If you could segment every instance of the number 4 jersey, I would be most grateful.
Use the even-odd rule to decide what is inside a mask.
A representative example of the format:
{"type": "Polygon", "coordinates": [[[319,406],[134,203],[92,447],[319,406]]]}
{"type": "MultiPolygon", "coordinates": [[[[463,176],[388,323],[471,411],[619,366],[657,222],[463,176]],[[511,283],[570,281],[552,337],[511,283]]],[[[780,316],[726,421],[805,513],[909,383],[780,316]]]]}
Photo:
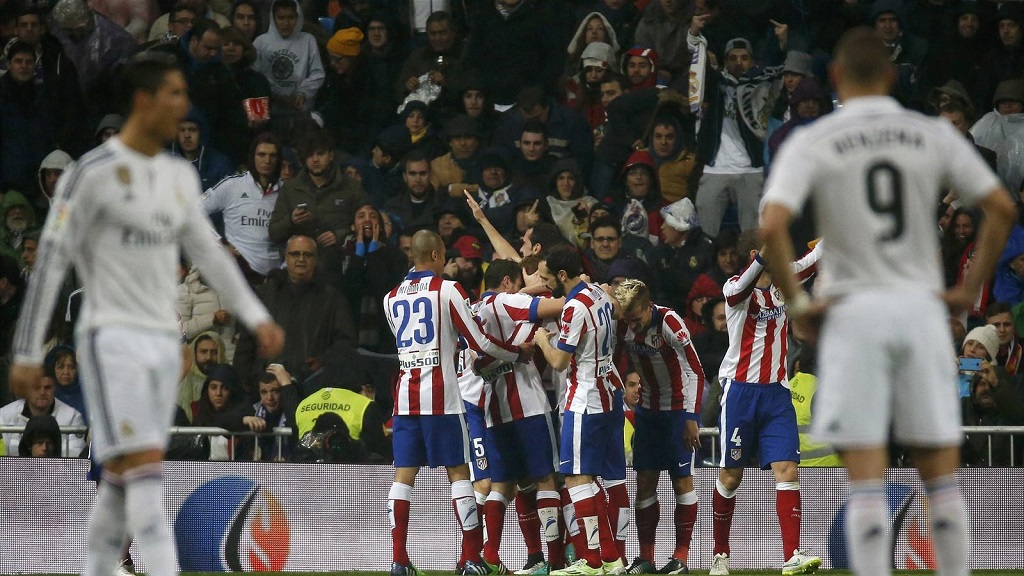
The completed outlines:
{"type": "Polygon", "coordinates": [[[470,347],[479,354],[487,354],[502,362],[516,362],[519,350],[486,336],[475,319],[466,293],[456,282],[445,280],[428,271],[413,271],[408,274],[405,280],[384,297],[383,306],[396,341],[400,365],[400,371],[395,393],[395,415],[427,415],[464,413],[465,409],[458,385],[457,370],[460,333],[470,347]]]}
{"type": "Polygon", "coordinates": [[[609,296],[598,286],[581,282],[568,293],[559,324],[559,334],[556,347],[572,355],[567,370],[567,384],[564,410],[579,413],[603,413],[612,411],[615,391],[622,388],[622,381],[613,361],[615,334],[614,308],[609,296]]]}
{"type": "Polygon", "coordinates": [[[902,107],[890,97],[851,98],[842,108],[795,132],[782,147],[767,182],[762,204],[777,203],[798,214],[808,197],[814,198],[815,217],[828,245],[817,290],[822,295],[848,295],[868,289],[907,287],[938,293],[942,285],[935,211],[941,197],[953,188],[965,205],[972,205],[1001,184],[971,144],[944,119],[927,117],[902,107]]]}

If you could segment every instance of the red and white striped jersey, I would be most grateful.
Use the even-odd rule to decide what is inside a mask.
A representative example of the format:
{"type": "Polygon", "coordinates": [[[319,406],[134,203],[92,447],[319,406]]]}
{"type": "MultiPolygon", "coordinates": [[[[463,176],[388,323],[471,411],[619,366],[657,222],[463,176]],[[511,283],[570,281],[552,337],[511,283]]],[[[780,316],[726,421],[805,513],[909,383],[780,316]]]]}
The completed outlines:
{"type": "Polygon", "coordinates": [[[518,356],[518,350],[490,338],[484,334],[473,315],[466,292],[455,282],[444,280],[430,271],[411,271],[403,281],[383,298],[384,310],[396,341],[401,370],[395,388],[395,415],[423,415],[464,413],[464,405],[458,388],[457,367],[459,348],[459,334],[463,335],[468,346],[479,354],[486,354],[500,361],[513,362],[518,356]]]}
{"type": "MultiPolygon", "coordinates": [[[[489,402],[490,391],[485,389],[483,378],[473,371],[474,356],[464,338],[459,336],[459,350],[457,366],[457,376],[459,388],[463,401],[474,405],[484,411],[489,402]]],[[[474,303],[473,310],[475,316],[478,303],[474,303]]]]}
{"type": "MultiPolygon", "coordinates": [[[[758,255],[740,274],[729,279],[722,288],[726,299],[726,316],[729,339],[729,348],[719,370],[719,377],[750,383],[770,384],[780,382],[788,388],[786,369],[788,318],[786,311],[786,305],[781,293],[773,284],[766,288],[757,288],[756,284],[764,270],[764,264],[758,255]]],[[[813,249],[791,265],[800,281],[807,280],[815,271],[823,243],[819,242],[813,249]]]]}
{"type": "Polygon", "coordinates": [[[564,409],[577,413],[603,413],[613,410],[613,392],[622,388],[622,381],[613,361],[615,329],[614,307],[608,295],[597,285],[581,282],[567,294],[560,321],[559,336],[556,345],[559,349],[572,354],[567,371],[567,384],[564,409]]]}
{"type": "Polygon", "coordinates": [[[652,316],[649,325],[638,334],[624,322],[618,322],[616,358],[624,360],[627,354],[634,368],[641,376],[640,396],[637,405],[652,410],[668,411],[672,410],[698,414],[701,408],[701,397],[700,392],[704,379],[704,373],[688,332],[681,317],[674,310],[652,304],[652,316]]]}
{"type": "MultiPolygon", "coordinates": [[[[502,363],[489,368],[482,373],[492,394],[486,413],[488,426],[510,422],[528,417],[547,413],[550,409],[537,365],[533,361],[524,363],[502,363]]],[[[490,336],[510,344],[518,345],[532,340],[538,325],[537,308],[540,300],[526,294],[488,292],[482,295],[479,307],[474,309],[484,329],[490,336]]]]}

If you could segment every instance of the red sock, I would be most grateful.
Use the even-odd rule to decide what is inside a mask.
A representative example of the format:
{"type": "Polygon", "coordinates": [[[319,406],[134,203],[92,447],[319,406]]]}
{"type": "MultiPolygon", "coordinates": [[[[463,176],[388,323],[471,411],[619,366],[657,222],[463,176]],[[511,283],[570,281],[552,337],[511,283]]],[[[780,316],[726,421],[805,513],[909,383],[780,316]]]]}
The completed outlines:
{"type": "Polygon", "coordinates": [[[638,556],[642,559],[654,562],[654,557],[656,534],[656,529],[660,519],[660,506],[656,496],[649,499],[637,502],[636,515],[636,525],[640,551],[638,556]]]}
{"type": "Polygon", "coordinates": [[[615,541],[615,547],[620,559],[626,564],[625,553],[626,539],[630,509],[630,504],[625,482],[607,487],[609,524],[615,541]],[[622,527],[620,531],[620,522],[622,527]]]}
{"type": "Polygon", "coordinates": [[[783,558],[788,560],[795,550],[800,548],[800,534],[802,510],[800,489],[776,489],[776,507],[779,520],[784,551],[783,558]]]}
{"type": "Polygon", "coordinates": [[[689,547],[692,539],[692,535],[698,511],[698,503],[686,504],[677,504],[674,511],[674,520],[676,536],[676,545],[673,557],[679,559],[685,564],[688,558],[689,547]]]}
{"type": "Polygon", "coordinates": [[[507,506],[507,502],[504,498],[499,496],[499,499],[492,499],[489,497],[485,505],[487,541],[484,546],[484,560],[491,564],[496,565],[500,562],[499,551],[507,506]]]}
{"type": "Polygon", "coordinates": [[[735,495],[731,498],[727,498],[721,494],[717,488],[713,493],[713,531],[714,543],[713,554],[729,554],[729,539],[735,504],[735,495]]]}
{"type": "Polygon", "coordinates": [[[600,557],[603,562],[612,562],[618,559],[618,549],[615,541],[614,532],[610,522],[606,492],[595,483],[597,493],[594,497],[597,509],[600,543],[600,557]]]}
{"type": "MultiPolygon", "coordinates": [[[[537,499],[537,493],[535,489],[526,491],[520,490],[515,497],[515,504],[519,526],[523,536],[528,554],[538,554],[542,552],[540,535],[541,525],[537,513],[537,509],[540,505],[537,499]]],[[[560,510],[558,503],[554,506],[560,510]]]]}
{"type": "Polygon", "coordinates": [[[408,531],[410,515],[410,500],[395,499],[391,501],[391,509],[394,520],[394,526],[392,529],[393,551],[393,562],[404,565],[410,564],[407,548],[408,531]]]}
{"type": "Polygon", "coordinates": [[[577,522],[579,529],[578,535],[573,539],[577,552],[577,557],[584,558],[591,567],[595,568],[602,567],[601,548],[590,548],[588,530],[586,524],[588,518],[598,525],[599,531],[602,523],[598,511],[598,497],[593,496],[574,502],[577,522]]]}
{"type": "MultiPolygon", "coordinates": [[[[556,498],[538,498],[536,501],[536,508],[555,508],[559,529],[559,537],[547,542],[548,556],[548,561],[551,566],[559,567],[563,566],[565,562],[564,551],[564,541],[562,537],[565,531],[564,518],[562,513],[560,500],[556,498]]],[[[530,549],[528,540],[527,549],[529,554],[534,553],[530,549]]],[[[540,534],[536,530],[533,534],[540,534]]],[[[540,526],[540,522],[538,517],[538,526],[540,526]]]]}
{"type": "MultiPolygon", "coordinates": [[[[463,526],[462,533],[462,546],[459,564],[469,561],[479,561],[481,550],[483,546],[483,527],[477,522],[476,528],[467,529],[463,526]]],[[[452,506],[457,518],[459,518],[459,511],[455,500],[452,500],[452,506]]],[[[477,517],[481,517],[478,512],[477,517]]]]}

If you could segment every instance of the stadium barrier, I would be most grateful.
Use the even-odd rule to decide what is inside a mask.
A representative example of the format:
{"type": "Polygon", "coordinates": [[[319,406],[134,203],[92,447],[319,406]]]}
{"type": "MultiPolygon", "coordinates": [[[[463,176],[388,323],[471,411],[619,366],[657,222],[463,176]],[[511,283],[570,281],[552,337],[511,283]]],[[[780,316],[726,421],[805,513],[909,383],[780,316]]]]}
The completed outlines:
{"type": "MultiPolygon", "coordinates": [[[[394,471],[390,466],[364,465],[218,462],[165,462],[166,516],[177,542],[182,570],[188,571],[297,571],[388,570],[391,554],[386,502],[394,471]]],[[[0,518],[0,573],[78,573],[83,565],[88,514],[95,495],[95,484],[87,480],[88,460],[7,458],[0,467],[0,492],[4,503],[0,518]]],[[[1013,469],[963,469],[958,473],[970,520],[971,569],[1023,569],[1024,563],[1024,504],[1021,471],[1013,469]]],[[[775,484],[769,471],[748,469],[738,496],[732,535],[733,569],[777,569],[784,560],[775,509],[775,484]]],[[[423,470],[414,491],[409,545],[411,557],[420,568],[451,571],[458,555],[459,540],[443,469],[423,470]]],[[[802,545],[824,558],[826,568],[847,566],[843,518],[848,491],[845,470],[838,468],[801,469],[803,504],[802,545]]],[[[934,567],[927,515],[928,501],[913,470],[891,469],[886,477],[892,531],[895,535],[892,564],[899,569],[934,567]]],[[[700,509],[689,560],[689,568],[708,570],[711,556],[711,495],[717,470],[699,467],[695,474],[700,509]]],[[[674,500],[666,477],[659,487],[662,522],[657,535],[659,564],[666,559],[673,549],[672,507],[674,500]]],[[[512,510],[507,515],[501,553],[508,566],[517,568],[526,560],[522,538],[512,510]]],[[[627,550],[630,560],[637,554],[635,527],[631,521],[627,550]]],[[[628,490],[635,495],[635,475],[629,470],[628,490]]],[[[145,570],[144,559],[135,552],[139,571],[145,570]]]]}

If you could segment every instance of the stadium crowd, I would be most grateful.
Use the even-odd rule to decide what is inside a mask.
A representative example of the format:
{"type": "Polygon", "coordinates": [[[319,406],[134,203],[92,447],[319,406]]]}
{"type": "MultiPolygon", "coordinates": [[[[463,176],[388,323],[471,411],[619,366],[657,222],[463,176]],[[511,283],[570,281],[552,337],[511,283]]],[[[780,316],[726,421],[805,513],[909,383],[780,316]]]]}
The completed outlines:
{"type": "MultiPolygon", "coordinates": [[[[894,95],[904,106],[949,119],[991,164],[1009,190],[1022,191],[1024,172],[1024,5],[982,0],[823,0],[812,2],[701,0],[330,0],[148,0],[0,0],[0,265],[0,359],[6,372],[15,320],[30,279],[42,224],[66,166],[119,131],[116,90],[119,68],[134,52],[173,53],[185,74],[193,106],[169,151],[192,161],[204,185],[203,203],[221,237],[288,338],[280,358],[258,360],[253,340],[188,262],[182,262],[179,311],[188,360],[180,385],[178,424],[255,431],[290,425],[294,438],[175,439],[170,454],[185,458],[389,460],[396,344],[381,301],[411,268],[411,240],[418,230],[434,230],[445,242],[444,274],[477,300],[491,259],[520,259],[525,277],[537,273],[538,256],[560,244],[579,252],[588,279],[617,285],[627,278],[645,281],[653,302],[681,316],[703,368],[703,424],[718,425],[718,370],[728,347],[723,287],[749,260],[742,233],[755,229],[762,186],[773,156],[791,132],[836,107],[826,72],[830,51],[841,33],[857,24],[873,26],[889,46],[899,74],[894,95]]],[[[957,355],[982,361],[963,369],[961,391],[966,425],[1024,425],[1024,371],[1020,371],[1024,325],[1024,227],[1016,226],[986,292],[968,315],[950,318],[957,355]]],[[[80,436],[55,443],[54,427],[88,423],[78,379],[72,330],[80,292],[72,276],[52,322],[46,381],[37,391],[0,390],[0,424],[28,424],[25,435],[5,434],[6,454],[79,456],[86,442],[80,436]]],[[[979,213],[959,206],[955,189],[934,204],[947,286],[956,285],[970,265],[979,213]]],[[[789,365],[798,416],[805,425],[813,392],[813,350],[793,340],[789,365]]],[[[966,439],[963,465],[1009,465],[1009,437],[995,436],[991,460],[986,436],[966,439]]],[[[812,219],[804,216],[793,229],[800,246],[816,238],[812,219]]],[[[561,405],[559,377],[545,378],[552,407],[561,405]]],[[[1021,465],[1024,442],[1017,441],[1013,462],[1021,465]]]]}

